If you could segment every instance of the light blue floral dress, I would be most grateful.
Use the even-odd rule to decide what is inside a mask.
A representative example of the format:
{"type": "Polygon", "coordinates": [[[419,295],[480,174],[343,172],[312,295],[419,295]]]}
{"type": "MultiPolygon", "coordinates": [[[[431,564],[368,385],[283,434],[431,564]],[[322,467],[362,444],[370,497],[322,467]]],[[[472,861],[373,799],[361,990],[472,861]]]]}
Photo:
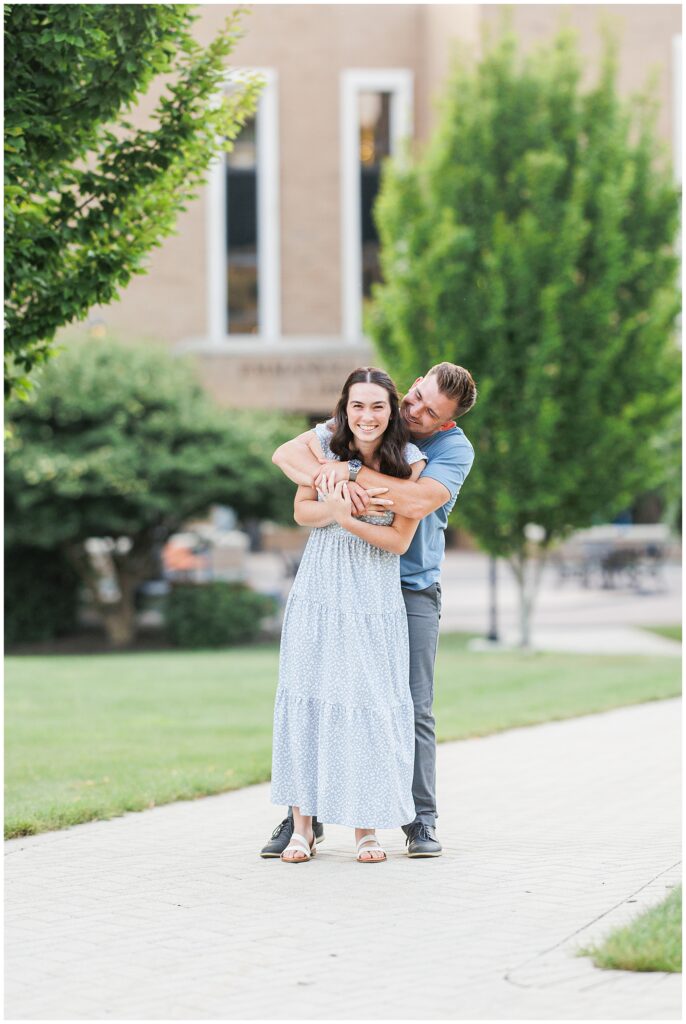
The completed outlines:
{"type": "MultiPolygon", "coordinates": [[[[409,685],[409,651],[406,612],[400,585],[399,556],[374,546],[336,524],[312,529],[286,606],[281,637],[279,678],[274,713],[271,801],[278,805],[296,805],[304,815],[316,815],[321,822],[364,828],[395,828],[411,822],[415,816],[412,789],[414,754],[414,710],[409,685]]],[[[322,423],[315,428],[326,459],[338,460],[329,447],[331,432],[322,423]]],[[[361,518],[366,522],[388,526],[394,521],[392,511],[361,518]]],[[[410,464],[426,458],[414,444],[407,444],[406,457],[410,464]]]]}

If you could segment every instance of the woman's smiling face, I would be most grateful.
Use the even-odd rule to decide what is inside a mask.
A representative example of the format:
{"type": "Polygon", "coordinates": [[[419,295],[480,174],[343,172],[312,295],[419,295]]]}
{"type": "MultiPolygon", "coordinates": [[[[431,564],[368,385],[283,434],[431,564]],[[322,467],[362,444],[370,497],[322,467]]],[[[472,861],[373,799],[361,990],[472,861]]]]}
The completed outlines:
{"type": "Polygon", "coordinates": [[[353,435],[357,441],[366,444],[380,440],[386,429],[390,420],[391,410],[388,392],[385,388],[373,383],[357,382],[350,387],[346,409],[348,424],[353,435]]]}

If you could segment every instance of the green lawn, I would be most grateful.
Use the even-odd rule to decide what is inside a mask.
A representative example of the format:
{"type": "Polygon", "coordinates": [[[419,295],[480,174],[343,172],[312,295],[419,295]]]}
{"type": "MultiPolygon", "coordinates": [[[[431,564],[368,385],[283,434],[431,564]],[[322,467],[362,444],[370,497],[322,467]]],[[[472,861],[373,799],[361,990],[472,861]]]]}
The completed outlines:
{"type": "MultiPolygon", "coordinates": [[[[266,646],[216,651],[64,656],[18,656],[6,658],[6,798],[6,836],[30,834],[180,799],[192,798],[267,780],[270,774],[272,710],[278,670],[278,647],[266,646]]],[[[435,711],[440,740],[483,735],[522,725],[576,716],[622,705],[675,696],[680,693],[680,658],[468,652],[464,635],[442,636],[437,666],[435,711]]]]}
{"type": "Polygon", "coordinates": [[[628,925],[612,933],[600,945],[579,949],[578,956],[592,956],[595,965],[602,968],[641,971],[674,972],[679,973],[682,969],[682,886],[677,886],[662,903],[640,915],[628,925]]]}
{"type": "Polygon", "coordinates": [[[677,625],[665,626],[659,626],[641,627],[646,630],[667,638],[682,642],[682,624],[675,624],[677,625]]]}

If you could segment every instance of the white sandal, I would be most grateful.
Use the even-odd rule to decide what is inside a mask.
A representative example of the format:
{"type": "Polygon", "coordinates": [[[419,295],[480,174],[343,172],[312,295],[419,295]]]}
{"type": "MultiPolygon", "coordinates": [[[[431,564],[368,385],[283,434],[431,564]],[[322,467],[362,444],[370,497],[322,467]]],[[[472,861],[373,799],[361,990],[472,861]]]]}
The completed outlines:
{"type": "Polygon", "coordinates": [[[357,861],[361,863],[381,863],[387,859],[386,852],[380,845],[377,837],[375,833],[364,835],[357,843],[357,861]],[[383,858],[361,858],[361,853],[364,852],[362,846],[371,842],[376,844],[374,848],[380,850],[383,854],[383,858]]]}
{"type": "Polygon", "coordinates": [[[294,832],[288,845],[280,855],[280,859],[288,863],[299,863],[309,861],[316,853],[316,839],[313,834],[313,842],[311,848],[304,836],[294,832]],[[284,855],[288,849],[295,849],[306,855],[304,857],[296,858],[285,858],[284,855]]]}

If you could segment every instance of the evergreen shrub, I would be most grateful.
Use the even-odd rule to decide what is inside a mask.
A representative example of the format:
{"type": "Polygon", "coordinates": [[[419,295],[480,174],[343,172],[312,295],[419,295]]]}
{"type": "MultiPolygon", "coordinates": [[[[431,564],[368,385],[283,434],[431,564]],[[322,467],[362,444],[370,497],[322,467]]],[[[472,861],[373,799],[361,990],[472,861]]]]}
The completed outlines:
{"type": "Polygon", "coordinates": [[[188,648],[219,647],[251,642],[260,636],[262,619],[274,612],[276,605],[274,599],[255,592],[243,584],[217,581],[207,584],[183,583],[173,585],[167,600],[165,610],[165,623],[168,637],[176,646],[188,648]]]}
{"type": "Polygon", "coordinates": [[[79,594],[79,579],[75,571],[60,552],[17,545],[5,549],[5,591],[4,595],[5,639],[6,644],[51,640],[76,630],[79,594]]]}

